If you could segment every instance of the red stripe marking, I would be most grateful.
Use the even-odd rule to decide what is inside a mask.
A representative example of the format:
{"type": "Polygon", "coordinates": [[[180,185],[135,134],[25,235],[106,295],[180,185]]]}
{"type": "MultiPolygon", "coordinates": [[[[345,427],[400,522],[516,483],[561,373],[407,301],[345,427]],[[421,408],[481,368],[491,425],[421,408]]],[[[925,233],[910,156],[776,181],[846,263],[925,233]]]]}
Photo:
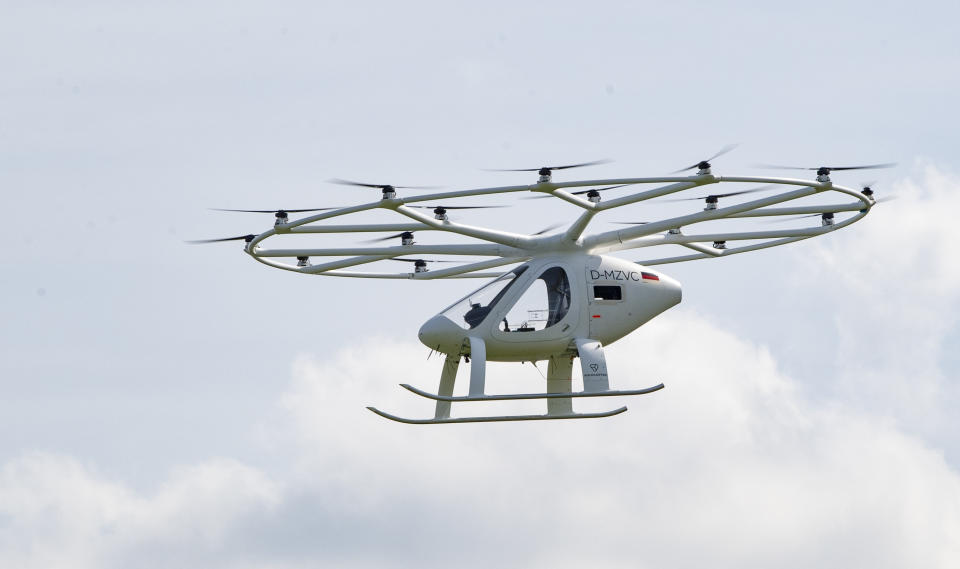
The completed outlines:
{"type": "Polygon", "coordinates": [[[641,274],[643,279],[650,280],[655,280],[659,281],[659,277],[655,274],[651,273],[643,272],[641,274]]]}
{"type": "Polygon", "coordinates": [[[601,315],[597,314],[592,315],[593,318],[601,318],[601,315]]]}

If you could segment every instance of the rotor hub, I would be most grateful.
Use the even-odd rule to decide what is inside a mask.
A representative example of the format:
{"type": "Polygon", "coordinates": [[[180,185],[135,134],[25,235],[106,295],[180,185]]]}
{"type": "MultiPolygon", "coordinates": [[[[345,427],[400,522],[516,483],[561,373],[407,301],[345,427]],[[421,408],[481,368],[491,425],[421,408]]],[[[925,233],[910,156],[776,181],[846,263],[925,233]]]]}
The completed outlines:
{"type": "Polygon", "coordinates": [[[598,203],[601,201],[601,197],[600,193],[596,190],[591,190],[586,194],[588,200],[593,203],[598,203]]]}
{"type": "Polygon", "coordinates": [[[401,246],[408,246],[414,244],[414,234],[411,232],[403,232],[401,235],[401,246]]]}

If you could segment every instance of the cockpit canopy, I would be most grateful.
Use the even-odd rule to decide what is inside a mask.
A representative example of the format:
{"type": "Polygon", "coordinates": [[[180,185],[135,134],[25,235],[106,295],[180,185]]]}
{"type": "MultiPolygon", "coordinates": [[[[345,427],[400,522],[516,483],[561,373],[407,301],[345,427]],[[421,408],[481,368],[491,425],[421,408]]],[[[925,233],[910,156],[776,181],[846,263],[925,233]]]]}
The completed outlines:
{"type": "Polygon", "coordinates": [[[474,329],[482,323],[495,308],[500,317],[499,330],[506,332],[531,332],[545,329],[561,321],[568,312],[571,304],[571,288],[567,272],[560,266],[548,267],[532,280],[523,279],[529,266],[523,265],[489,283],[446,309],[442,314],[465,329],[474,329]],[[505,312],[499,304],[501,299],[512,298],[510,308],[505,312]],[[526,289],[520,294],[513,294],[517,285],[526,289]]]}

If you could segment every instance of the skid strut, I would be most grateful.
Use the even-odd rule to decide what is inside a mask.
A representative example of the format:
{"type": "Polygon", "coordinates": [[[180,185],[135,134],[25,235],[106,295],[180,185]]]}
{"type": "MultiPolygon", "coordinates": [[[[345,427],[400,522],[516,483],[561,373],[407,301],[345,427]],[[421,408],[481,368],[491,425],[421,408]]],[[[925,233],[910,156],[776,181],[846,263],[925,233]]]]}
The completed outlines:
{"type": "Polygon", "coordinates": [[[438,393],[434,394],[406,384],[399,384],[412,393],[436,401],[435,416],[431,419],[411,419],[397,416],[372,407],[367,408],[379,416],[395,421],[410,424],[430,424],[519,421],[600,418],[613,416],[627,411],[626,405],[609,411],[589,413],[575,413],[572,408],[572,400],[576,398],[630,396],[648,394],[664,388],[662,383],[648,388],[631,390],[610,390],[603,350],[599,342],[587,339],[575,341],[581,361],[584,380],[584,391],[572,392],[572,357],[568,355],[557,355],[549,358],[546,393],[506,394],[484,394],[485,376],[485,347],[481,339],[470,337],[471,372],[468,396],[452,396],[461,355],[447,355],[442,372],[438,393]],[[547,413],[542,415],[509,415],[450,418],[451,403],[458,402],[528,400],[544,398],[547,402],[547,413]]]}

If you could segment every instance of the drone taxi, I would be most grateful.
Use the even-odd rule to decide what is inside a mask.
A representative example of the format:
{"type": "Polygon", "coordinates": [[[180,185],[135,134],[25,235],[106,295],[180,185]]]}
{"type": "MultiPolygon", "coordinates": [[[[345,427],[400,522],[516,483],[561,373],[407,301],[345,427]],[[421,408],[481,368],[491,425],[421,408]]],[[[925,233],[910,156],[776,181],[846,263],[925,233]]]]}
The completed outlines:
{"type": "Polygon", "coordinates": [[[605,161],[506,171],[538,173],[534,184],[431,193],[402,197],[397,190],[422,188],[332,180],[336,183],[376,189],[383,193],[378,201],[348,207],[274,210],[224,210],[275,214],[274,227],[259,234],[199,241],[205,243],[236,240],[245,242],[244,251],[264,265],[303,274],[361,278],[425,280],[459,278],[487,278],[493,280],[434,315],[418,330],[421,343],[445,356],[437,394],[402,383],[409,392],[436,401],[433,418],[405,419],[369,406],[370,411],[396,422],[423,424],[595,418],[614,416],[628,410],[625,406],[603,412],[573,412],[574,398],[631,396],[651,393],[663,388],[663,383],[642,389],[611,390],[603,349],[681,301],[681,284],[655,267],[670,263],[716,258],[788,244],[834,231],[862,219],[877,202],[868,184],[857,190],[834,184],[830,176],[833,171],[892,167],[889,163],[864,166],[802,168],[783,166],[769,167],[816,171],[815,180],[774,177],[716,176],[710,162],[733,148],[729,146],[708,159],[664,177],[553,181],[555,171],[598,164],[605,161]],[[457,205],[456,198],[522,193],[561,200],[581,212],[564,230],[554,226],[533,234],[514,233],[458,223],[449,218],[449,211],[497,206],[457,205]],[[542,393],[488,394],[485,388],[486,362],[535,362],[547,360],[546,388],[542,393]],[[584,235],[599,213],[640,203],[701,201],[701,207],[655,221],[632,222],[614,221],[625,227],[584,235]],[[378,233],[392,233],[369,243],[395,241],[390,245],[326,248],[263,248],[264,240],[306,234],[378,233]],[[547,414],[451,417],[452,403],[546,399],[547,414]],[[380,209],[407,218],[401,223],[330,224],[333,219],[362,214],[380,209]],[[633,263],[610,254],[666,246],[681,250],[681,255],[650,257],[633,263]],[[355,267],[383,261],[399,261],[411,264],[412,272],[360,272],[355,267]],[[414,235],[430,231],[460,236],[460,243],[418,245],[414,235]],[[467,394],[454,396],[454,386],[461,360],[471,364],[467,394]],[[761,222],[810,219],[818,221],[795,228],[778,228],[761,222]],[[707,193],[700,188],[717,184],[763,186],[707,193]],[[573,391],[573,360],[580,359],[583,389],[573,391]],[[687,233],[694,225],[720,222],[721,228],[712,232],[687,233]],[[761,224],[752,231],[730,230],[730,222],[761,224]],[[438,255],[462,257],[466,262],[425,258],[438,255]],[[452,266],[430,270],[431,263],[458,263],[452,266]],[[291,213],[311,213],[301,219],[290,220],[291,213]],[[759,192],[764,197],[736,198],[759,192]],[[317,258],[335,259],[316,263],[317,258]]]}

